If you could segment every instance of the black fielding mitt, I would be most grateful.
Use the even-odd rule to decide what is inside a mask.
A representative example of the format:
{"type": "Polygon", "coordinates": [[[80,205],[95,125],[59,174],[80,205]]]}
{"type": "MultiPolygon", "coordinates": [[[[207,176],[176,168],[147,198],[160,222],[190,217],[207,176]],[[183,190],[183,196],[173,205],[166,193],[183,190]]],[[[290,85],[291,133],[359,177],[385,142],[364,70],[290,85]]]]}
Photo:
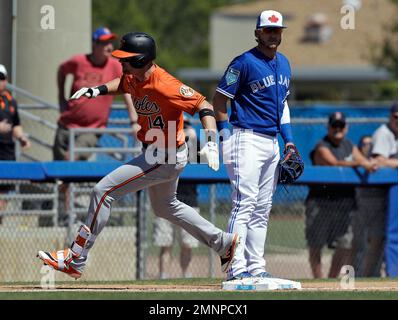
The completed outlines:
{"type": "Polygon", "coordinates": [[[283,158],[279,162],[279,182],[284,184],[287,183],[291,183],[295,181],[300,177],[304,170],[304,163],[297,149],[294,145],[290,145],[284,149],[283,158]]]}

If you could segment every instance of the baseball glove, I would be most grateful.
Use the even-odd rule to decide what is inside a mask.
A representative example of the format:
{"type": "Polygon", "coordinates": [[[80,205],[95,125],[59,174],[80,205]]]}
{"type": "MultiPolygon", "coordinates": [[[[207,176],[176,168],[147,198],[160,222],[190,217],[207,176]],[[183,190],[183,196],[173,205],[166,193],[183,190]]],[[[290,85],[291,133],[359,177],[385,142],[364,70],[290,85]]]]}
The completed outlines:
{"type": "Polygon", "coordinates": [[[283,158],[279,162],[279,182],[284,184],[285,183],[292,183],[300,177],[304,170],[304,163],[297,149],[294,145],[289,145],[285,150],[283,154],[283,158]]]}

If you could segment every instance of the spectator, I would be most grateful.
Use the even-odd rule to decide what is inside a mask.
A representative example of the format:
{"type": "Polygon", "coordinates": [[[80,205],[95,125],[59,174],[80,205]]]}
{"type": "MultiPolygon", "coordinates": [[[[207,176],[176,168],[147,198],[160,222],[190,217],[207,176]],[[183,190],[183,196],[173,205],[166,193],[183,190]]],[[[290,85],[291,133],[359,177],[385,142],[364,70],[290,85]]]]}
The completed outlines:
{"type": "MultiPolygon", "coordinates": [[[[154,226],[154,242],[156,246],[160,247],[159,262],[159,278],[164,279],[169,277],[167,271],[170,270],[170,265],[173,241],[177,238],[180,244],[180,265],[183,278],[189,278],[193,276],[189,271],[189,267],[192,257],[192,248],[197,248],[199,244],[198,240],[181,228],[162,218],[156,216],[154,226]]],[[[200,213],[200,209],[198,205],[196,184],[194,183],[180,181],[178,184],[177,193],[177,199],[192,207],[198,212],[200,213]]],[[[199,144],[196,133],[190,122],[184,117],[184,130],[186,137],[185,139],[188,145],[189,152],[188,157],[189,162],[198,163],[197,154],[199,144]]]]}
{"type": "Polygon", "coordinates": [[[30,147],[30,142],[24,133],[19,117],[18,108],[16,100],[12,97],[10,92],[6,90],[7,78],[7,71],[4,65],[0,65],[0,160],[5,160],[12,161],[16,160],[15,151],[15,143],[14,139],[18,140],[22,147],[25,149],[30,147]]]}
{"type": "MultiPolygon", "coordinates": [[[[65,79],[68,74],[72,74],[73,78],[71,92],[75,92],[82,87],[93,87],[121,76],[122,70],[120,63],[115,59],[111,57],[113,46],[112,42],[117,36],[107,28],[101,27],[94,31],[92,35],[92,52],[89,54],[82,54],[76,55],[61,64],[58,70],[58,96],[61,114],[58,123],[58,127],[55,138],[53,153],[54,160],[69,160],[69,128],[105,128],[108,120],[113,100],[113,95],[102,96],[95,100],[84,97],[78,100],[71,100],[67,101],[65,97],[65,79]]],[[[93,133],[85,133],[76,135],[75,147],[95,147],[100,135],[93,133]]],[[[129,94],[124,94],[123,96],[129,112],[134,108],[129,94]]],[[[90,157],[90,153],[79,153],[74,160],[86,160],[90,157]]],[[[136,123],[136,119],[131,119],[132,123],[136,123]]]]}
{"type": "MultiPolygon", "coordinates": [[[[398,168],[398,101],[393,103],[390,109],[389,119],[388,123],[380,126],[374,133],[372,137],[373,143],[371,151],[371,155],[377,162],[380,167],[398,168]]],[[[377,210],[380,214],[375,216],[376,220],[372,222],[372,227],[369,231],[371,236],[368,240],[369,242],[369,246],[367,258],[364,262],[363,276],[372,276],[379,273],[379,267],[385,241],[385,235],[384,233],[387,213],[386,206],[388,194],[386,189],[379,191],[377,203],[384,201],[384,207],[377,210]]]]}
{"type": "MultiPolygon", "coordinates": [[[[7,78],[7,71],[4,65],[0,64],[0,161],[16,161],[15,148],[15,140],[18,140],[22,148],[26,149],[30,147],[30,141],[25,135],[22,127],[20,121],[18,110],[17,102],[12,96],[10,92],[6,90],[7,78]]],[[[12,188],[10,185],[0,185],[0,193],[8,193],[12,188]]],[[[6,209],[7,202],[3,200],[0,200],[0,212],[6,209]]]]}
{"type": "MultiPolygon", "coordinates": [[[[338,276],[342,266],[351,262],[351,256],[352,232],[350,224],[350,216],[355,206],[355,188],[350,186],[343,186],[323,185],[321,186],[312,186],[306,201],[306,237],[309,249],[309,260],[314,278],[322,278],[322,268],[321,255],[322,249],[326,244],[330,249],[335,249],[328,277],[334,278],[338,276]]],[[[311,153],[311,158],[313,165],[354,167],[361,166],[365,167],[369,171],[374,171],[377,165],[364,157],[353,143],[345,138],[348,131],[348,127],[346,123],[344,114],[341,112],[335,112],[329,116],[327,135],[319,142],[311,153]]]]}
{"type": "Polygon", "coordinates": [[[384,124],[379,127],[375,132],[372,137],[373,141],[373,145],[371,153],[373,157],[377,160],[378,164],[383,167],[398,168],[398,101],[391,106],[388,124],[384,124]]]}
{"type": "MultiPolygon", "coordinates": [[[[383,187],[356,187],[357,208],[354,212],[352,224],[353,230],[353,252],[355,271],[356,276],[363,277],[380,277],[380,271],[383,258],[383,245],[384,245],[386,213],[387,209],[387,190],[383,187]]],[[[365,157],[370,158],[372,149],[372,136],[363,136],[360,140],[358,148],[365,157]]]]}

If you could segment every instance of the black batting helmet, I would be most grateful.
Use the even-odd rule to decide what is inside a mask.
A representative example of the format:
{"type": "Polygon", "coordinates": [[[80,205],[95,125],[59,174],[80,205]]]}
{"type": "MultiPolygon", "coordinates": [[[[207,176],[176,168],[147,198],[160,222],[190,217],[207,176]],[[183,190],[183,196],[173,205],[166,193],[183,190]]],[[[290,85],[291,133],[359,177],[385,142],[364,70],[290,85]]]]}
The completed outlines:
{"type": "Polygon", "coordinates": [[[137,68],[141,68],[151,61],[156,58],[156,45],[155,41],[151,36],[146,33],[142,32],[132,32],[124,35],[121,39],[120,48],[112,52],[112,56],[121,59],[125,59],[130,63],[132,67],[137,68]]]}

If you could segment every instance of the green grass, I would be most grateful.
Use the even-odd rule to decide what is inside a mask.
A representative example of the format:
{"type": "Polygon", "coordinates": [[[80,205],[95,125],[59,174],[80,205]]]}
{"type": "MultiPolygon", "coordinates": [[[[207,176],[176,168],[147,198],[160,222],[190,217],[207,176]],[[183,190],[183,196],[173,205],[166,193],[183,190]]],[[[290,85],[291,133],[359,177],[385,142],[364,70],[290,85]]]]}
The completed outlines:
{"type": "MultiPolygon", "coordinates": [[[[398,300],[398,291],[348,291],[344,290],[334,291],[286,291],[282,292],[278,291],[266,292],[162,292],[128,292],[120,290],[104,292],[99,291],[95,292],[75,292],[61,289],[60,287],[59,291],[15,292],[0,292],[0,300],[194,300],[297,300],[398,300]]],[[[128,281],[116,282],[80,282],[80,284],[86,284],[109,285],[113,284],[124,285],[180,285],[221,284],[222,279],[204,279],[181,279],[159,280],[128,281]]],[[[357,282],[365,281],[370,282],[384,282],[391,281],[391,279],[380,279],[358,279],[357,282]]],[[[329,283],[339,281],[335,279],[325,279],[324,282],[329,283]]],[[[59,283],[59,285],[69,284],[71,289],[75,282],[59,283]]],[[[303,283],[320,282],[315,280],[302,280],[303,283]]],[[[18,283],[20,285],[37,285],[37,283],[18,283]]],[[[11,285],[16,283],[3,283],[3,285],[11,285]]]]}
{"type": "Polygon", "coordinates": [[[398,300],[398,292],[382,292],[378,291],[358,292],[307,292],[309,291],[301,292],[228,292],[223,293],[217,292],[138,292],[78,292],[36,292],[32,293],[28,292],[14,292],[0,293],[0,300],[398,300]]]}

